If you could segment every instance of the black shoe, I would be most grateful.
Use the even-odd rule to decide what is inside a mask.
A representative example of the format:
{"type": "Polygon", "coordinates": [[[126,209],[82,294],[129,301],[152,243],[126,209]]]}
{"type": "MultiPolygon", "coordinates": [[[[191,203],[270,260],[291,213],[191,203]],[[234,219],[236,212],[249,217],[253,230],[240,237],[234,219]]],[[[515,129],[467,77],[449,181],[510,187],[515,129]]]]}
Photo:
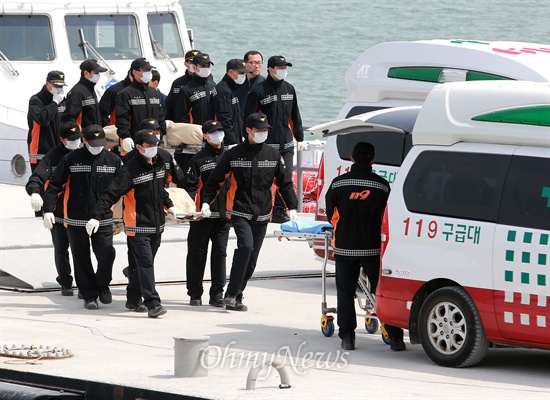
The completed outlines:
{"type": "Polygon", "coordinates": [[[107,289],[101,290],[99,292],[99,301],[104,304],[110,304],[112,301],[112,295],[108,287],[107,289]]]}
{"type": "Polygon", "coordinates": [[[78,291],[78,296],[77,294],[78,299],[84,299],[84,298],[80,291],[78,291]]]}
{"type": "Polygon", "coordinates": [[[353,334],[346,334],[342,339],[341,343],[341,347],[345,350],[354,350],[355,348],[355,335],[353,334]]]}
{"type": "Polygon", "coordinates": [[[73,286],[67,285],[68,286],[63,285],[62,284],[61,291],[61,295],[64,296],[72,296],[74,295],[74,291],[72,287],[73,286]]]}
{"type": "Polygon", "coordinates": [[[153,318],[166,314],[167,312],[166,307],[165,309],[162,305],[158,305],[154,307],[149,309],[148,312],[148,317],[153,318]]]}
{"type": "Polygon", "coordinates": [[[290,218],[286,212],[286,210],[283,210],[275,209],[272,215],[271,223],[284,223],[290,221],[290,218]]]}
{"type": "Polygon", "coordinates": [[[135,303],[131,303],[127,301],[125,307],[129,310],[131,310],[139,313],[148,311],[146,306],[142,303],[141,302],[135,303]]]}
{"type": "Polygon", "coordinates": [[[225,304],[224,300],[221,294],[217,295],[216,295],[210,298],[209,303],[211,305],[215,307],[223,307],[225,304]]]}
{"type": "Polygon", "coordinates": [[[191,299],[189,303],[190,306],[202,306],[202,300],[200,299],[191,299]]]}
{"type": "Polygon", "coordinates": [[[224,299],[224,303],[227,309],[234,309],[234,308],[236,304],[236,295],[226,294],[226,296],[224,299]]]}
{"type": "Polygon", "coordinates": [[[242,303],[241,301],[237,300],[235,306],[233,307],[226,305],[226,309],[236,311],[240,311],[245,312],[248,310],[247,306],[242,303]]]}
{"type": "Polygon", "coordinates": [[[90,310],[98,310],[98,305],[97,300],[93,299],[84,299],[84,308],[90,310]]]}
{"type": "Polygon", "coordinates": [[[401,338],[390,338],[390,347],[392,351],[402,351],[406,350],[406,346],[404,342],[401,338]]]}

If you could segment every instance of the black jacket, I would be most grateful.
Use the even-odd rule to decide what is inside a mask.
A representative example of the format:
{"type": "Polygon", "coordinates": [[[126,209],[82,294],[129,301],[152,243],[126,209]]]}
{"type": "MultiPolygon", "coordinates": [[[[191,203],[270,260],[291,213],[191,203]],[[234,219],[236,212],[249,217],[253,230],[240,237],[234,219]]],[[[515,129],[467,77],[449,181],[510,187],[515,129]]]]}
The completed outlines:
{"type": "Polygon", "coordinates": [[[102,120],[101,126],[114,125],[116,120],[116,115],[115,111],[116,103],[116,98],[119,92],[125,88],[132,82],[127,75],[125,79],[111,86],[105,91],[100,100],[99,104],[102,120]]]}
{"type": "Polygon", "coordinates": [[[169,92],[166,98],[166,107],[165,118],[168,120],[173,120],[175,111],[176,103],[176,99],[182,87],[189,83],[194,75],[188,72],[188,70],[186,70],[185,74],[178,78],[173,81],[169,92]]]}
{"type": "Polygon", "coordinates": [[[180,122],[196,124],[201,125],[208,120],[214,119],[214,114],[211,102],[212,92],[216,84],[210,77],[204,78],[194,75],[188,84],[181,88],[176,98],[176,107],[173,116],[173,122],[180,122]]]}
{"type": "Polygon", "coordinates": [[[100,198],[91,213],[91,217],[100,220],[110,213],[110,207],[117,202],[120,197],[124,196],[124,210],[123,215],[126,235],[131,236],[138,234],[156,234],[164,232],[165,218],[164,207],[169,208],[174,206],[165,188],[168,172],[165,161],[157,155],[153,159],[153,164],[149,164],[141,154],[135,154],[121,169],[114,180],[100,198]]]}
{"type": "MultiPolygon", "coordinates": [[[[184,188],[191,197],[195,200],[196,206],[196,210],[200,211],[203,202],[200,195],[200,191],[211,175],[214,169],[225,152],[223,146],[219,149],[213,147],[209,144],[205,142],[204,148],[194,155],[189,162],[189,166],[185,174],[185,183],[184,188]]],[[[218,195],[212,203],[211,208],[212,214],[211,218],[216,218],[227,219],[226,210],[226,197],[229,186],[229,181],[227,180],[221,187],[218,195]]]]}
{"type": "Polygon", "coordinates": [[[233,215],[245,218],[254,223],[268,223],[272,213],[272,204],[271,187],[275,182],[283,199],[289,209],[297,209],[297,200],[290,174],[286,169],[280,153],[270,146],[263,144],[251,144],[246,141],[226,151],[200,192],[202,201],[211,204],[226,179],[230,178],[230,187],[227,195],[226,204],[228,215],[233,215]]]}
{"type": "Polygon", "coordinates": [[[243,141],[243,123],[239,100],[236,94],[236,89],[239,87],[232,78],[225,74],[221,81],[215,86],[212,95],[212,101],[215,118],[222,124],[225,135],[224,144],[229,145],[240,143],[243,141]]]}
{"type": "MultiPolygon", "coordinates": [[[[47,187],[52,174],[61,161],[63,157],[72,150],[67,149],[63,143],[60,143],[48,152],[42,159],[33,172],[26,185],[26,190],[29,195],[36,193],[42,195],[47,187]]],[[[54,214],[56,218],[56,223],[62,223],[64,214],[63,199],[63,191],[57,198],[54,214]]]]}
{"type": "Polygon", "coordinates": [[[46,153],[60,143],[59,136],[59,125],[58,104],[52,101],[53,97],[44,84],[41,91],[31,97],[29,101],[29,108],[27,116],[27,120],[29,129],[27,141],[29,149],[29,156],[31,164],[36,164],[43,158],[46,153]]]}
{"type": "Polygon", "coordinates": [[[370,165],[360,164],[353,164],[350,171],[335,178],[332,182],[326,195],[326,210],[328,221],[334,226],[333,241],[332,245],[336,256],[360,257],[369,256],[376,256],[380,254],[381,236],[381,223],[390,190],[389,182],[373,172],[370,165]]]}
{"type": "Polygon", "coordinates": [[[101,124],[101,115],[98,100],[95,91],[95,84],[83,77],[81,77],[78,83],[68,92],[65,104],[65,110],[61,115],[61,123],[70,122],[78,123],[82,130],[92,124],[101,124]]]}
{"type": "MultiPolygon", "coordinates": [[[[73,151],[65,156],[55,170],[45,193],[43,209],[45,213],[55,211],[58,194],[64,189],[64,200],[68,206],[64,209],[65,223],[69,225],[84,227],[91,216],[91,212],[102,194],[112,182],[122,166],[122,161],[117,155],[105,149],[97,156],[92,155],[85,146],[73,151]]],[[[106,216],[109,220],[102,221],[102,225],[112,224],[112,211],[107,211],[106,216]]]]}
{"type": "MultiPolygon", "coordinates": [[[[176,161],[174,157],[170,152],[165,149],[159,147],[157,153],[161,160],[165,162],[167,170],[168,175],[167,176],[166,184],[173,183],[178,186],[182,185],[184,181],[184,173],[176,161]]],[[[123,156],[123,162],[126,163],[136,155],[140,152],[135,148],[123,156]]]]}
{"type": "Polygon", "coordinates": [[[241,115],[245,114],[244,113],[244,107],[245,107],[249,92],[257,85],[264,81],[266,78],[262,75],[258,75],[249,81],[248,77],[243,84],[239,86],[236,90],[236,94],[239,100],[241,115]]]}
{"type": "Polygon", "coordinates": [[[118,137],[122,139],[130,137],[133,139],[136,133],[139,129],[139,124],[145,119],[156,119],[160,126],[163,136],[166,132],[166,127],[164,113],[161,106],[159,92],[146,84],[138,82],[135,79],[131,84],[122,90],[116,98],[116,124],[118,137]]]}
{"type": "Polygon", "coordinates": [[[247,101],[245,106],[244,121],[248,115],[255,113],[262,113],[266,115],[270,126],[268,137],[265,143],[269,144],[278,149],[281,153],[294,152],[294,144],[293,139],[299,142],[303,141],[304,137],[302,123],[295,91],[294,87],[285,80],[279,81],[274,80],[270,75],[264,81],[257,85],[249,92],[247,101]]]}

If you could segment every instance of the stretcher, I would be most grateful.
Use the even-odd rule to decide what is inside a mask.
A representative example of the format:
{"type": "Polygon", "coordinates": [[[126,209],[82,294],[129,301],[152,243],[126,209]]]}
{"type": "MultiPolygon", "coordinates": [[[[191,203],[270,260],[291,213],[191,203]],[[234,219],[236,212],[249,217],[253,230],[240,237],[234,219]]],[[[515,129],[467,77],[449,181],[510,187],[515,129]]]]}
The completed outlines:
{"type": "MultiPolygon", "coordinates": [[[[322,298],[321,305],[321,332],[326,337],[330,337],[334,334],[335,328],[333,314],[337,313],[336,307],[329,307],[327,301],[326,287],[327,267],[329,256],[329,251],[333,251],[331,245],[333,229],[330,224],[318,221],[292,221],[281,224],[281,230],[274,231],[280,242],[283,238],[289,241],[304,241],[308,243],[310,248],[324,250],[321,285],[322,298]]],[[[382,323],[377,318],[375,306],[375,298],[370,290],[370,285],[366,275],[362,269],[358,281],[358,285],[364,296],[364,301],[356,292],[355,297],[359,307],[365,312],[364,322],[366,331],[371,334],[376,333],[380,328],[382,339],[386,344],[390,344],[389,336],[382,323]]]]}

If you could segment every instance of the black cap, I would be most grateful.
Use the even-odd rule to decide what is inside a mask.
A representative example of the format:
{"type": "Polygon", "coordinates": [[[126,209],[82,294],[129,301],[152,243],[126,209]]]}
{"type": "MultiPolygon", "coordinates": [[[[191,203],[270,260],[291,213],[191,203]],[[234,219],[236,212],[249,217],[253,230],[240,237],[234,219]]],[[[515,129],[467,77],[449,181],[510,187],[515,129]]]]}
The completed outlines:
{"type": "Polygon", "coordinates": [[[185,61],[188,62],[192,62],[194,57],[202,52],[198,51],[200,50],[193,49],[195,50],[190,50],[185,53],[185,61]]]}
{"type": "Polygon", "coordinates": [[[67,86],[65,83],[65,75],[63,72],[59,71],[50,71],[47,76],[47,81],[55,85],[60,86],[67,86]]]}
{"type": "Polygon", "coordinates": [[[98,64],[97,60],[92,59],[88,59],[83,61],[80,65],[80,71],[98,72],[98,73],[107,71],[107,69],[103,67],[98,64]]]}
{"type": "Polygon", "coordinates": [[[239,72],[244,73],[248,73],[252,71],[246,68],[246,63],[241,59],[236,58],[228,61],[226,65],[226,69],[227,71],[232,70],[236,70],[239,72]]]}
{"type": "Polygon", "coordinates": [[[147,71],[152,70],[150,69],[156,68],[150,64],[149,60],[143,57],[136,59],[132,61],[130,69],[133,70],[138,70],[143,69],[147,71]]]}
{"type": "Polygon", "coordinates": [[[195,55],[193,59],[192,63],[196,65],[204,65],[209,63],[213,65],[215,64],[210,60],[210,58],[209,54],[205,53],[200,53],[196,55],[195,55]]]}
{"type": "Polygon", "coordinates": [[[275,56],[271,56],[268,60],[268,68],[272,68],[276,66],[285,66],[292,67],[292,64],[286,61],[286,60],[282,55],[279,55],[275,56]]]}
{"type": "Polygon", "coordinates": [[[70,141],[75,140],[80,138],[83,136],[81,132],[80,126],[74,122],[65,122],[61,127],[60,132],[60,136],[65,139],[72,140],[70,141]]]}
{"type": "Polygon", "coordinates": [[[105,133],[102,127],[96,124],[92,124],[87,126],[83,131],[83,135],[89,145],[93,147],[105,146],[107,142],[106,141],[105,133]]]}
{"type": "Polygon", "coordinates": [[[153,130],[160,129],[160,126],[157,120],[155,119],[145,119],[141,121],[139,127],[140,129],[144,129],[153,130]]]}
{"type": "Polygon", "coordinates": [[[202,132],[205,134],[216,132],[216,131],[223,130],[223,128],[222,124],[218,121],[217,121],[210,120],[205,122],[202,126],[202,132]]]}
{"type": "Polygon", "coordinates": [[[246,127],[258,129],[267,129],[271,127],[268,123],[267,116],[264,114],[257,113],[253,113],[248,116],[245,123],[246,127]]]}
{"type": "Polygon", "coordinates": [[[375,153],[375,149],[373,145],[367,142],[358,142],[355,146],[352,152],[352,156],[355,163],[360,164],[369,164],[374,159],[375,153]]]}
{"type": "Polygon", "coordinates": [[[134,141],[137,144],[143,145],[144,143],[151,144],[155,144],[159,142],[159,140],[156,135],[154,131],[151,129],[141,129],[136,133],[134,141]]]}

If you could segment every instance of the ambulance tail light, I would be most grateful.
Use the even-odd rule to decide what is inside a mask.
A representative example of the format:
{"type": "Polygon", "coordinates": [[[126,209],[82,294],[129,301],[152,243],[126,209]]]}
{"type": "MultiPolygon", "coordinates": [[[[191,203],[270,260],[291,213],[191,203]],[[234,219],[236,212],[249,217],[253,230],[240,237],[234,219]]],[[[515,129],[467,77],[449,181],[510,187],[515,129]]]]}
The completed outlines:
{"type": "Polygon", "coordinates": [[[389,232],[388,211],[388,207],[386,206],[383,217],[381,233],[381,258],[382,258],[388,245],[390,236],[389,237],[389,232]]]}
{"type": "Polygon", "coordinates": [[[323,190],[324,182],[324,154],[323,154],[319,163],[319,166],[317,174],[316,203],[316,207],[315,220],[327,221],[325,208],[319,208],[319,200],[321,196],[323,190]]]}

